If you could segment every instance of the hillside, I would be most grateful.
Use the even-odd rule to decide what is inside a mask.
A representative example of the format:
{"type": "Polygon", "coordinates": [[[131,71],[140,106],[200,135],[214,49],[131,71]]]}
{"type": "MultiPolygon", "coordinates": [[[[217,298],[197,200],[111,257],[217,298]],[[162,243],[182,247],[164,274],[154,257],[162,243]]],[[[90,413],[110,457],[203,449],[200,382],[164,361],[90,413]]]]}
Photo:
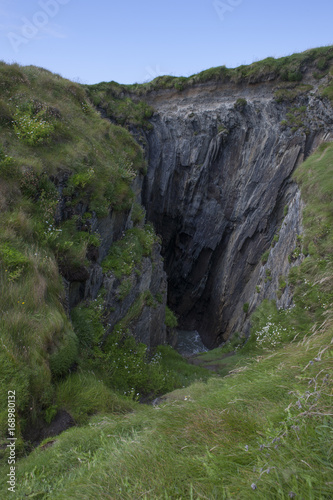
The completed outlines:
{"type": "MultiPolygon", "coordinates": [[[[183,80],[163,77],[143,86],[120,86],[112,82],[86,88],[39,68],[0,64],[0,163],[1,381],[0,452],[7,461],[8,428],[7,393],[15,390],[16,484],[14,498],[225,498],[290,498],[329,499],[332,491],[332,319],[333,173],[332,46],[277,60],[271,59],[233,70],[219,67],[183,80]],[[186,361],[175,351],[177,318],[182,329],[197,329],[208,347],[224,345],[186,361]]],[[[7,462],[1,468],[1,489],[6,491],[7,462]]]]}

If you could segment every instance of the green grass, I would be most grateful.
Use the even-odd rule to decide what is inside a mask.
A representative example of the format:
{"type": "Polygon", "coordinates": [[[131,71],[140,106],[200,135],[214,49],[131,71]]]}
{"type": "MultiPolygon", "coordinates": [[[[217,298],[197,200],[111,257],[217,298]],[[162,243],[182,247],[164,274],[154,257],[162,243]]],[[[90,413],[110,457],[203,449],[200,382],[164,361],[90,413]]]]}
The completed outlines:
{"type": "MultiPolygon", "coordinates": [[[[0,211],[0,287],[1,393],[17,390],[17,482],[15,498],[89,499],[94,498],[145,499],[192,498],[227,499],[236,498],[283,499],[287,498],[330,499],[333,481],[332,458],[332,307],[333,299],[332,276],[333,234],[332,229],[333,143],[322,145],[295,173],[305,204],[303,215],[304,234],[294,250],[307,256],[301,264],[278,282],[281,289],[287,281],[294,291],[293,308],[278,311],[274,301],[264,301],[251,317],[252,325],[250,339],[234,337],[225,346],[197,357],[193,367],[166,345],[148,355],[145,345],[136,343],[128,331],[142,310],[159,302],[147,292],[140,295],[105,343],[106,326],[104,322],[103,291],[94,303],[82,304],[72,312],[72,323],[64,310],[65,297],[59,266],[76,266],[81,269],[86,265],[86,247],[100,244],[96,235],[81,230],[93,213],[103,217],[114,204],[126,211],[131,205],[130,183],[135,173],[144,170],[143,154],[125,129],[103,122],[86,99],[84,88],[41,69],[0,63],[0,105],[0,211]],[[58,409],[67,409],[79,424],[26,456],[21,432],[41,419],[50,422],[58,409]],[[63,225],[56,224],[57,196],[56,179],[68,173],[65,196],[74,213],[63,225]],[[163,397],[158,407],[139,404],[134,399],[161,394],[179,388],[163,397]],[[19,119],[13,124],[17,107],[31,122],[33,141],[26,140],[26,129],[19,119]],[[85,217],[74,209],[83,203],[87,208],[85,217]],[[205,366],[215,370],[216,376],[204,370],[205,366]],[[43,121],[53,126],[44,129],[43,121]]],[[[237,70],[211,69],[189,84],[213,79],[255,82],[273,73],[278,80],[298,80],[304,64],[310,63],[321,72],[330,66],[332,51],[330,46],[279,60],[268,60],[237,70]]],[[[150,253],[155,236],[147,227],[136,227],[115,244],[106,260],[108,269],[123,278],[139,267],[141,258],[150,253]]],[[[7,427],[6,399],[1,400],[0,425],[3,435],[7,427]]],[[[0,468],[1,490],[6,492],[8,467],[6,460],[0,468]]],[[[185,89],[189,81],[170,78],[166,85],[185,89]]],[[[143,221],[143,213],[137,207],[133,216],[139,226],[143,221]]],[[[6,458],[7,449],[3,447],[0,454],[6,458]]]]}
{"type": "MultiPolygon", "coordinates": [[[[328,46],[308,50],[302,53],[276,59],[272,57],[247,65],[243,65],[236,68],[215,67],[187,77],[159,76],[150,82],[142,84],[121,85],[113,81],[83,86],[94,105],[102,109],[106,115],[114,122],[129,128],[136,128],[149,130],[153,127],[149,120],[153,115],[154,109],[144,101],[144,97],[151,92],[166,89],[174,89],[180,92],[196,85],[208,82],[214,82],[242,84],[254,84],[259,82],[274,81],[280,85],[275,92],[275,99],[279,102],[292,102],[298,97],[310,91],[314,86],[302,83],[305,72],[312,70],[314,74],[321,78],[327,74],[332,67],[333,55],[333,46],[328,46]]],[[[234,107],[241,112],[245,111],[246,100],[239,98],[234,107]]],[[[323,95],[331,98],[331,85],[322,91],[323,95]]],[[[6,109],[3,110],[4,118],[6,115],[6,109]]]]}
{"type": "Polygon", "coordinates": [[[171,309],[167,306],[166,305],[165,318],[165,323],[168,328],[176,328],[178,324],[178,321],[175,315],[171,309]]]}
{"type": "Polygon", "coordinates": [[[153,110],[149,105],[142,101],[134,100],[127,95],[127,86],[121,85],[115,82],[106,83],[106,81],[95,85],[84,86],[87,92],[87,94],[95,106],[103,109],[107,117],[119,124],[125,127],[137,127],[149,130],[153,127],[148,120],[153,114],[153,110]]]}
{"type": "MultiPolygon", "coordinates": [[[[202,498],[223,499],[239,498],[280,499],[291,498],[330,499],[333,479],[332,456],[332,384],[333,352],[332,339],[333,327],[332,304],[332,214],[331,209],[333,144],[326,144],[299,166],[295,174],[306,203],[304,211],[304,236],[298,240],[307,256],[299,268],[293,268],[287,280],[294,289],[294,306],[287,310],[278,310],[274,301],[264,301],[252,316],[251,335],[243,347],[244,339],[236,337],[223,347],[194,358],[202,366],[193,366],[194,371],[209,365],[219,375],[170,393],[155,407],[133,404],[132,412],[117,416],[117,411],[128,411],[118,399],[115,404],[110,388],[94,379],[88,380],[78,373],[58,388],[58,399],[84,420],[86,412],[98,410],[100,414],[93,416],[85,427],[71,429],[56,438],[48,448],[36,450],[17,464],[17,498],[24,498],[25,494],[54,499],[89,498],[94,497],[128,499],[202,498]],[[79,395],[84,383],[92,394],[86,403],[82,393],[84,412],[80,414],[80,397],[71,402],[66,384],[76,386],[79,395]],[[105,405],[116,404],[112,417],[105,405]],[[94,391],[103,396],[103,401],[93,398],[94,391]]],[[[184,361],[168,347],[159,349],[156,366],[172,369],[174,374],[179,363],[179,382],[188,370],[187,382],[199,376],[183,365],[184,361]]],[[[280,287],[286,283],[285,278],[280,279],[280,287]]]]}
{"type": "MultiPolygon", "coordinates": [[[[0,328],[2,377],[0,383],[3,394],[14,385],[17,392],[17,436],[35,424],[54,403],[56,381],[75,367],[80,353],[80,343],[64,308],[66,301],[61,275],[70,280],[73,274],[83,276],[87,275],[87,249],[101,244],[99,235],[91,230],[90,219],[107,216],[111,210],[130,210],[134,195],[131,189],[132,180],[146,168],[143,153],[128,131],[101,118],[87,98],[85,90],[81,86],[41,68],[6,64],[0,62],[0,212],[0,307],[1,311],[0,328]],[[66,214],[60,224],[60,211],[66,209],[66,214]]],[[[0,408],[0,434],[3,438],[6,431],[6,417],[5,400],[1,399],[0,408]]]]}
{"type": "Polygon", "coordinates": [[[88,427],[72,429],[55,438],[55,444],[44,450],[37,450],[18,464],[16,499],[33,494],[45,498],[65,499],[77,498],[90,499],[98,494],[99,498],[192,498],[252,498],[271,499],[287,497],[292,491],[299,498],[319,499],[330,498],[332,476],[331,448],[332,420],[329,414],[331,380],[326,377],[332,367],[332,360],[327,349],[319,361],[309,364],[330,342],[332,331],[317,332],[305,342],[295,343],[261,357],[246,366],[243,371],[223,379],[211,379],[206,383],[196,383],[189,387],[170,393],[157,408],[140,406],[126,416],[93,416],[88,427]]]}
{"type": "MultiPolygon", "coordinates": [[[[198,84],[211,81],[218,81],[222,83],[232,82],[235,83],[255,83],[267,81],[286,82],[288,85],[293,84],[297,85],[303,78],[305,71],[312,68],[313,72],[322,71],[323,66],[328,71],[332,65],[333,53],[333,46],[327,46],[325,47],[311,49],[304,52],[276,59],[272,57],[247,65],[243,65],[233,69],[223,66],[212,68],[191,76],[187,78],[183,77],[159,76],[150,82],[143,84],[137,84],[126,86],[129,92],[140,96],[148,92],[161,89],[173,88],[180,91],[198,84]]],[[[114,82],[108,84],[103,83],[104,91],[111,92],[111,88],[114,82]]]]}
{"type": "Polygon", "coordinates": [[[141,262],[142,258],[151,254],[154,243],[156,243],[157,239],[152,226],[147,224],[142,228],[138,227],[128,230],[122,239],[117,242],[112,246],[108,255],[104,260],[102,264],[103,270],[105,273],[111,271],[118,279],[130,275],[136,266],[141,262]]]}

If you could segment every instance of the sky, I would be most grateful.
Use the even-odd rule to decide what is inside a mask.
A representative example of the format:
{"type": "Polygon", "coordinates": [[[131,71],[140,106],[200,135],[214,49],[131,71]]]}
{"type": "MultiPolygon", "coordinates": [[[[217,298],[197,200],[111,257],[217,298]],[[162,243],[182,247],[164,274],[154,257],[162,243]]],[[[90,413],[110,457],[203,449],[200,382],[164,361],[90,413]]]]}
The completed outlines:
{"type": "Polygon", "coordinates": [[[77,82],[90,84],[113,80],[123,84],[147,82],[160,75],[188,76],[214,66],[235,67],[269,57],[279,57],[325,45],[333,45],[333,4],[331,0],[126,0],[0,0],[0,59],[8,63],[16,62],[22,65],[37,65],[77,82]]]}

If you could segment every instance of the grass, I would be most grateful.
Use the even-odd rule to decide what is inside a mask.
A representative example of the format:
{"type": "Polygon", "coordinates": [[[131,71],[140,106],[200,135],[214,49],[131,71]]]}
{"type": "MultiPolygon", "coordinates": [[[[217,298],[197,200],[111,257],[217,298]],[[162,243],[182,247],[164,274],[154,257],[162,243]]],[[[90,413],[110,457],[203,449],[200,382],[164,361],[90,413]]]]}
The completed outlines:
{"type": "Polygon", "coordinates": [[[143,228],[135,227],[127,231],[123,238],[121,239],[112,246],[108,255],[104,260],[102,264],[103,270],[105,273],[111,271],[119,280],[124,276],[129,276],[136,266],[141,262],[142,258],[151,254],[154,243],[156,243],[157,239],[152,226],[147,223],[143,228]]]}
{"type": "MultiPolygon", "coordinates": [[[[85,268],[87,244],[99,244],[97,236],[81,229],[93,213],[101,217],[116,203],[120,210],[131,210],[130,184],[135,172],[144,171],[143,154],[123,128],[104,123],[86,100],[84,88],[39,68],[0,64],[0,107],[0,171],[2,182],[0,188],[0,288],[1,392],[17,390],[17,450],[21,458],[16,463],[17,488],[14,498],[88,499],[93,498],[210,498],[214,499],[249,498],[269,499],[284,498],[330,499],[333,481],[332,458],[332,366],[333,300],[332,273],[333,235],[332,231],[333,143],[323,144],[294,174],[305,202],[303,216],[304,234],[294,250],[305,254],[305,260],[278,283],[282,289],[287,281],[294,294],[293,308],[278,311],[275,301],[264,301],[251,317],[252,325],[249,340],[237,336],[221,348],[195,358],[199,366],[191,366],[168,346],[162,346],[149,356],[143,344],[137,344],[127,330],[144,307],[154,307],[158,300],[143,291],[105,343],[103,290],[95,303],[81,304],[72,313],[72,321],[66,316],[64,291],[59,266],[85,268]],[[58,409],[65,409],[74,416],[77,425],[28,454],[20,433],[43,418],[49,423],[58,409]],[[56,223],[59,177],[63,180],[70,216],[64,224],[56,223]],[[25,125],[15,118],[16,109],[31,121],[33,141],[26,139],[25,125]],[[167,393],[157,406],[139,404],[136,399],[167,393]],[[75,208],[85,204],[86,217],[75,208]],[[43,120],[52,125],[43,133],[43,120]],[[205,367],[215,370],[216,374],[206,372],[205,367]]],[[[137,206],[132,215],[138,226],[126,233],[110,252],[105,270],[125,279],[150,251],[155,237],[151,229],[142,226],[144,215],[137,206]]],[[[272,75],[278,80],[298,81],[307,61],[322,72],[331,65],[331,47],[311,51],[282,60],[268,60],[234,71],[245,81],[254,82],[272,75]]],[[[234,77],[226,69],[211,69],[190,83],[234,77]]],[[[7,427],[6,400],[1,399],[0,425],[3,435],[7,427]]],[[[6,492],[8,467],[6,460],[0,467],[1,489],[6,492]]],[[[170,77],[168,85],[186,88],[187,79],[176,82],[170,77]]],[[[6,458],[7,450],[2,446],[1,455],[6,458]]]]}
{"type": "Polygon", "coordinates": [[[87,94],[95,106],[103,109],[107,117],[113,121],[125,127],[137,127],[149,130],[153,127],[148,120],[153,114],[153,109],[149,105],[142,101],[135,101],[127,95],[127,86],[121,85],[115,82],[106,83],[106,81],[98,84],[86,86],[85,87],[87,94]]]}
{"type": "MultiPolygon", "coordinates": [[[[333,46],[327,46],[308,50],[302,53],[276,59],[272,57],[247,65],[243,65],[236,68],[215,67],[187,77],[159,76],[150,82],[142,84],[122,85],[115,82],[103,82],[99,84],[83,86],[92,102],[101,109],[114,122],[129,128],[150,130],[153,126],[149,120],[153,115],[154,109],[145,102],[145,96],[151,92],[167,89],[173,89],[180,92],[198,85],[208,82],[243,84],[251,84],[274,81],[278,86],[274,94],[277,102],[293,102],[297,97],[307,93],[312,90],[313,86],[302,82],[305,75],[312,72],[316,79],[327,75],[332,67],[333,55],[333,46]]],[[[246,107],[246,101],[241,98],[235,104],[235,108],[242,113],[246,107]]],[[[322,88],[322,95],[331,98],[332,90],[332,84],[322,88]]],[[[4,108],[4,117],[7,112],[4,108]]]]}
{"type": "Polygon", "coordinates": [[[292,493],[301,498],[321,499],[330,497],[332,476],[330,399],[331,379],[326,377],[333,365],[327,348],[320,361],[310,363],[324,349],[330,346],[332,330],[316,332],[304,342],[296,342],[276,351],[272,350],[253,362],[248,363],[243,371],[223,379],[213,378],[206,383],[198,382],[187,388],[169,394],[158,407],[137,406],[134,412],[123,416],[99,415],[91,418],[89,426],[71,429],[56,438],[54,444],[46,449],[38,449],[18,464],[16,498],[22,498],[26,495],[38,495],[42,498],[70,499],[78,498],[89,499],[97,494],[101,498],[192,498],[281,498],[287,498],[292,493]]]}
{"type": "MultiPolygon", "coordinates": [[[[332,65],[333,53],[333,46],[327,46],[319,48],[310,49],[302,53],[276,59],[272,57],[247,65],[243,65],[236,68],[227,68],[223,66],[212,68],[186,78],[184,77],[160,76],[150,82],[143,84],[136,84],[125,87],[129,92],[139,95],[143,95],[148,92],[164,89],[173,88],[180,91],[201,83],[216,81],[223,83],[231,82],[252,84],[267,81],[286,82],[288,85],[293,84],[297,85],[303,78],[306,71],[312,71],[316,73],[324,68],[327,72],[332,65]]],[[[113,82],[110,84],[103,84],[107,89],[112,86],[113,82]]]]}
{"type": "MultiPolygon", "coordinates": [[[[3,393],[14,386],[17,392],[17,437],[19,438],[55,404],[57,380],[67,375],[75,367],[80,355],[80,342],[65,311],[66,300],[62,277],[85,279],[89,263],[86,250],[100,245],[100,235],[92,230],[90,221],[107,215],[112,211],[130,211],[133,195],[131,188],[132,180],[146,169],[143,152],[126,129],[103,120],[90,103],[83,87],[35,66],[23,67],[16,64],[10,65],[0,62],[0,179],[0,281],[1,299],[0,337],[2,348],[0,354],[2,370],[1,389],[3,393]]],[[[5,402],[2,398],[0,406],[0,433],[3,439],[7,428],[5,402]]]]}

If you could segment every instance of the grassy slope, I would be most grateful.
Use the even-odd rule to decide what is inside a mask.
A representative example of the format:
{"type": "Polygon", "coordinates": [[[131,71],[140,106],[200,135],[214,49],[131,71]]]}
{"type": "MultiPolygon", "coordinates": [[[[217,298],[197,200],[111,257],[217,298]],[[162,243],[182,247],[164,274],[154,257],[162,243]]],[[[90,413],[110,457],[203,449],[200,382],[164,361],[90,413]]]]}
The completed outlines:
{"type": "MultiPolygon", "coordinates": [[[[183,384],[184,380],[178,368],[170,375],[169,364],[174,355],[170,352],[161,352],[148,367],[144,345],[136,348],[132,338],[124,341],[128,349],[127,356],[118,337],[107,352],[101,348],[101,339],[106,331],[103,322],[103,294],[92,304],[81,304],[73,313],[73,325],[65,311],[65,292],[61,276],[71,273],[84,274],[88,265],[87,250],[100,245],[100,235],[91,230],[91,220],[106,216],[110,210],[128,212],[132,205],[133,196],[131,184],[136,175],[145,171],[143,152],[127,130],[103,120],[90,103],[82,87],[40,68],[0,64],[0,356],[0,387],[2,396],[9,390],[16,390],[16,423],[17,451],[24,452],[25,446],[20,434],[51,421],[58,409],[67,409],[79,424],[86,422],[89,415],[97,411],[125,412],[133,408],[133,401],[119,396],[137,388],[137,364],[141,363],[142,369],[140,390],[144,393],[153,377],[153,388],[158,393],[166,383],[169,390],[183,384]],[[113,357],[121,358],[116,372],[109,367],[113,357]],[[66,210],[66,221],[60,221],[60,206],[66,210]]],[[[149,226],[130,230],[120,243],[116,242],[106,262],[109,269],[117,274],[115,264],[122,264],[128,257],[129,271],[135,266],[139,269],[142,257],[149,254],[156,238],[149,226]]],[[[7,399],[3,396],[0,401],[0,454],[5,453],[7,425],[7,399]]],[[[133,222],[141,224],[145,212],[135,204],[132,213],[133,222]]],[[[204,371],[185,367],[189,381],[204,371]]],[[[154,306],[154,298],[147,295],[144,304],[154,306]]],[[[174,366],[181,362],[177,359],[174,366]]]]}
{"type": "MultiPolygon", "coordinates": [[[[142,152],[126,130],[103,121],[86,99],[85,93],[80,86],[42,69],[0,63],[0,212],[0,285],[1,391],[3,395],[10,389],[17,391],[17,435],[54,402],[53,376],[68,372],[69,367],[78,359],[77,338],[64,309],[64,290],[58,268],[82,270],[87,264],[86,253],[88,245],[99,245],[98,235],[81,230],[83,223],[79,208],[81,204],[89,211],[104,217],[111,206],[121,209],[131,205],[130,181],[144,165],[142,152]],[[64,194],[67,194],[68,220],[61,225],[55,222],[60,197],[56,186],[57,180],[66,179],[64,194]],[[106,189],[109,184],[113,189],[106,189]]],[[[0,429],[2,435],[6,428],[6,400],[1,398],[0,429]]]]}
{"type": "Polygon", "coordinates": [[[151,499],[184,498],[227,499],[236,498],[285,499],[289,498],[330,499],[333,481],[332,450],[333,415],[332,408],[332,335],[333,331],[332,296],[332,202],[333,144],[323,146],[298,169],[295,176],[300,185],[305,202],[303,251],[306,257],[302,265],[288,278],[295,288],[295,307],[287,312],[277,311],[273,303],[265,302],[255,313],[250,341],[239,352],[234,373],[228,377],[211,379],[206,383],[199,382],[168,395],[158,407],[137,406],[134,412],[121,417],[100,414],[91,419],[89,426],[70,430],[58,437],[50,448],[36,450],[18,464],[17,498],[23,498],[26,494],[40,498],[65,499],[116,498],[123,499],[144,498],[151,499]]]}

